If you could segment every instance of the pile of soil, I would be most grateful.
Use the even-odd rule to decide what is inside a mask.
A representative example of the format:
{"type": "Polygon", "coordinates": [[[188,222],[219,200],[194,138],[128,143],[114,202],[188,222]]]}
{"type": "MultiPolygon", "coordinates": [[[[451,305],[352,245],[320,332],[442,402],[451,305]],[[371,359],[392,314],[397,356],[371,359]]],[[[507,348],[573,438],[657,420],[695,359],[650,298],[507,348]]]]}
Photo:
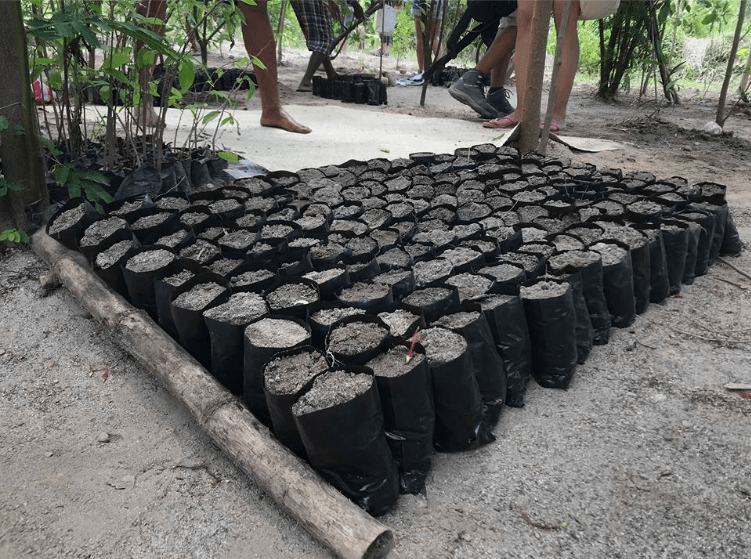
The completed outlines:
{"type": "Polygon", "coordinates": [[[177,307],[197,311],[202,309],[222,293],[225,289],[222,285],[212,282],[198,284],[178,296],[173,300],[172,304],[177,307]]]}
{"type": "Polygon", "coordinates": [[[298,417],[321,410],[331,408],[350,401],[370,389],[373,383],[373,376],[362,373],[355,373],[335,370],[324,373],[317,377],[312,386],[292,407],[293,414],[298,417]]]}
{"type": "Polygon", "coordinates": [[[234,325],[239,325],[246,324],[262,316],[268,312],[268,307],[263,299],[260,295],[249,292],[242,292],[234,294],[224,303],[207,310],[203,313],[204,317],[234,325]]]}
{"type": "Polygon", "coordinates": [[[291,320],[276,318],[264,318],[249,325],[245,330],[245,335],[254,347],[268,348],[288,348],[305,341],[309,336],[305,328],[296,322],[291,320]]]}
{"type": "Polygon", "coordinates": [[[272,395],[291,395],[296,394],[301,390],[314,378],[328,369],[328,364],[324,355],[316,351],[302,351],[287,355],[277,356],[267,363],[264,369],[264,377],[265,387],[272,395]]]}

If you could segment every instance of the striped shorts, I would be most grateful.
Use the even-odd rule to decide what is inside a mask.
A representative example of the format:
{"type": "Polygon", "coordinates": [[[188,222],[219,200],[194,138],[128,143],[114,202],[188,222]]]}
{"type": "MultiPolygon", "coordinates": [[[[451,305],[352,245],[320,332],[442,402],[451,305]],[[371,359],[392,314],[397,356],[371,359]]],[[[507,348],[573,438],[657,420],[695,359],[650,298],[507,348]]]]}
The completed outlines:
{"type": "Polygon", "coordinates": [[[328,6],[328,0],[290,0],[298,21],[306,39],[306,44],[309,51],[329,54],[333,43],[333,35],[332,18],[328,6]]]}

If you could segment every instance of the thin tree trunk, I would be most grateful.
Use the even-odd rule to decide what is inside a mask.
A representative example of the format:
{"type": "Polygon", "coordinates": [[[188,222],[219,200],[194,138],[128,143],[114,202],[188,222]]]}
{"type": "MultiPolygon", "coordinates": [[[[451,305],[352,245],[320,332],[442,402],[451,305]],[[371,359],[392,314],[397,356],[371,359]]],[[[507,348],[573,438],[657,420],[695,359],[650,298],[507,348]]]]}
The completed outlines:
{"type": "Polygon", "coordinates": [[[745,65],[745,68],[742,77],[740,88],[742,94],[746,95],[749,85],[749,78],[751,78],[751,51],[749,57],[745,65]]]}
{"type": "Polygon", "coordinates": [[[8,120],[8,128],[0,133],[0,156],[3,162],[3,172],[7,181],[21,185],[22,191],[10,191],[0,202],[6,209],[1,213],[10,218],[10,223],[0,223],[0,230],[12,228],[28,230],[29,222],[26,210],[37,203],[41,207],[48,206],[48,197],[45,185],[46,175],[31,92],[27,54],[26,36],[22,18],[22,8],[19,0],[0,2],[0,51],[0,61],[0,114],[8,120]]]}
{"type": "Polygon", "coordinates": [[[720,95],[716,117],[716,123],[722,127],[729,116],[731,112],[725,113],[725,109],[727,93],[732,75],[733,68],[743,27],[745,12],[747,4],[747,0],[741,0],[740,2],[738,19],[728,60],[727,68],[720,95]]]}
{"type": "Polygon", "coordinates": [[[285,23],[287,4],[288,0],[282,0],[278,22],[277,29],[277,34],[276,38],[277,46],[277,62],[280,66],[282,62],[282,44],[283,32],[285,23]]]}
{"type": "MultiPolygon", "coordinates": [[[[559,72],[562,61],[562,53],[564,41],[567,31],[571,0],[565,0],[564,5],[560,30],[557,34],[557,39],[553,70],[544,125],[541,133],[539,151],[543,155],[545,155],[552,121],[552,115],[557,89],[557,84],[559,72]]],[[[573,32],[578,32],[575,28],[573,32]]]]}
{"type": "Polygon", "coordinates": [[[522,154],[538,149],[539,134],[540,108],[545,67],[545,50],[550,17],[552,9],[552,0],[539,0],[535,3],[534,14],[531,27],[530,47],[527,78],[527,84],[518,84],[526,89],[523,111],[523,121],[520,126],[519,148],[522,154]]]}

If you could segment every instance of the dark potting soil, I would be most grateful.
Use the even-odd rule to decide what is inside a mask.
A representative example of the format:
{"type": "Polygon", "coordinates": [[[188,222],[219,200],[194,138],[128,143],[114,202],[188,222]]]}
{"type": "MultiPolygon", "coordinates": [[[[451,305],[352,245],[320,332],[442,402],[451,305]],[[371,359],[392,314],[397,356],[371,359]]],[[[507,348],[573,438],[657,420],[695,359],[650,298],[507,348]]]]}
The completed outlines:
{"type": "Polygon", "coordinates": [[[224,291],[224,287],[214,282],[207,282],[196,285],[189,290],[181,294],[173,300],[173,305],[184,309],[196,311],[201,310],[224,291]]]}
{"type": "Polygon", "coordinates": [[[311,280],[315,282],[320,285],[328,281],[339,277],[346,272],[344,268],[333,268],[328,270],[320,271],[313,271],[306,273],[303,277],[311,280]]]}
{"type": "Polygon", "coordinates": [[[162,279],[162,281],[172,286],[177,287],[183,284],[196,275],[191,270],[183,270],[179,272],[170,276],[167,276],[162,279]]]}
{"type": "Polygon", "coordinates": [[[299,417],[320,410],[333,407],[350,401],[370,389],[374,381],[373,376],[363,373],[356,373],[341,371],[329,371],[318,376],[314,382],[312,388],[302,396],[292,407],[293,414],[299,417]]]}
{"type": "Polygon", "coordinates": [[[602,211],[606,215],[610,215],[615,216],[624,214],[624,206],[616,201],[610,200],[603,200],[593,205],[593,207],[598,209],[602,211]]]}
{"type": "Polygon", "coordinates": [[[257,242],[248,250],[248,254],[251,256],[258,254],[263,254],[267,253],[275,247],[267,243],[261,242],[257,242]]]}
{"type": "Polygon", "coordinates": [[[141,208],[143,203],[141,200],[130,202],[126,202],[121,206],[115,210],[112,210],[108,213],[111,215],[115,215],[119,216],[128,214],[137,210],[141,208]]]}
{"type": "Polygon", "coordinates": [[[603,236],[603,231],[597,227],[576,227],[568,230],[569,233],[582,239],[585,244],[590,245],[599,241],[603,236]]]}
{"type": "Polygon", "coordinates": [[[432,230],[430,231],[426,231],[415,234],[413,240],[415,243],[430,244],[438,247],[442,247],[450,244],[454,242],[456,237],[452,230],[432,230]]]}
{"type": "Polygon", "coordinates": [[[339,295],[339,299],[344,302],[349,302],[353,303],[361,301],[370,301],[384,297],[389,293],[390,286],[382,283],[357,282],[343,289],[339,295]]]}
{"type": "Polygon", "coordinates": [[[449,362],[459,357],[468,348],[466,339],[461,335],[442,327],[433,327],[420,331],[419,340],[425,350],[429,365],[435,367],[449,362]]]}
{"type": "Polygon", "coordinates": [[[133,272],[150,272],[160,269],[164,267],[176,258],[173,253],[163,249],[157,249],[155,250],[147,250],[138,253],[128,259],[125,265],[127,269],[133,272]]]}
{"type": "Polygon", "coordinates": [[[631,204],[627,207],[630,212],[642,215],[647,215],[657,213],[661,213],[663,207],[658,203],[647,200],[640,200],[631,204]]]}
{"type": "Polygon", "coordinates": [[[218,227],[210,227],[204,230],[198,234],[198,238],[201,239],[216,240],[224,236],[227,232],[226,228],[217,226],[218,227]]]}
{"type": "Polygon", "coordinates": [[[189,235],[189,231],[185,230],[179,230],[174,233],[162,237],[157,240],[155,244],[166,246],[171,248],[175,248],[178,245],[189,235]]]}
{"type": "Polygon", "coordinates": [[[204,311],[203,316],[207,318],[233,325],[241,325],[246,324],[262,316],[268,312],[267,304],[261,296],[255,293],[247,292],[240,292],[232,295],[225,303],[204,311]]]}
{"type": "Polygon", "coordinates": [[[127,251],[131,248],[133,241],[131,240],[125,240],[114,244],[105,250],[101,252],[96,256],[95,265],[96,269],[106,269],[115,264],[118,260],[124,256],[127,251]]]}
{"type": "Polygon", "coordinates": [[[378,242],[369,237],[354,237],[346,243],[346,247],[351,251],[353,256],[359,256],[367,254],[373,254],[378,248],[378,242]]]}
{"type": "Polygon", "coordinates": [[[184,212],[180,218],[180,222],[192,227],[201,223],[210,217],[210,215],[202,212],[184,212]]]}
{"type": "Polygon", "coordinates": [[[303,351],[294,354],[275,357],[267,363],[264,369],[264,376],[265,386],[269,393],[280,396],[297,394],[308,382],[316,376],[327,371],[328,365],[325,356],[317,351],[303,351]]]}
{"type": "Polygon", "coordinates": [[[393,217],[386,209],[371,209],[361,214],[360,219],[368,225],[372,229],[378,228],[384,225],[384,224],[393,217]]]}
{"type": "Polygon", "coordinates": [[[318,245],[311,247],[309,253],[312,259],[323,259],[338,255],[342,255],[346,253],[346,248],[342,245],[336,242],[328,241],[326,244],[318,245]]]}
{"type": "Polygon", "coordinates": [[[599,253],[595,251],[571,250],[550,257],[547,263],[551,270],[556,271],[562,270],[568,266],[578,269],[583,268],[598,261],[602,258],[599,253]]]}
{"type": "Polygon", "coordinates": [[[382,319],[388,326],[392,336],[399,337],[404,337],[411,326],[413,326],[416,320],[418,320],[419,316],[412,313],[405,309],[397,309],[392,312],[387,312],[379,313],[378,317],[382,319]]]}
{"type": "Polygon", "coordinates": [[[404,250],[414,259],[418,259],[424,256],[429,253],[433,248],[429,245],[417,243],[411,243],[404,246],[404,250]]]}
{"type": "Polygon", "coordinates": [[[522,239],[523,243],[533,243],[537,241],[544,241],[548,233],[545,229],[537,227],[531,226],[521,228],[522,235],[522,239]]]}
{"type": "Polygon", "coordinates": [[[411,264],[411,258],[409,254],[400,248],[392,248],[377,257],[377,262],[382,266],[408,268],[411,264]]]}
{"type": "Polygon", "coordinates": [[[318,301],[318,296],[315,289],[311,286],[300,283],[283,284],[266,295],[266,299],[273,312],[293,306],[309,304],[318,301]]]}
{"type": "Polygon", "coordinates": [[[403,280],[411,274],[411,270],[397,268],[386,272],[382,273],[372,278],[373,283],[374,282],[392,286],[403,280]]]}
{"type": "Polygon", "coordinates": [[[471,273],[463,273],[451,277],[446,280],[447,284],[458,287],[460,300],[471,300],[486,293],[493,283],[491,279],[471,273]]]}
{"type": "Polygon", "coordinates": [[[234,231],[228,233],[221,238],[221,244],[227,247],[242,250],[247,249],[254,241],[256,237],[256,233],[252,231],[242,230],[243,229],[234,231]]]}
{"type": "Polygon", "coordinates": [[[309,249],[313,247],[321,245],[324,242],[320,239],[305,237],[300,237],[288,243],[291,249],[309,249]]]}
{"type": "Polygon", "coordinates": [[[441,317],[433,324],[436,326],[442,326],[449,329],[460,329],[472,323],[478,319],[481,314],[478,312],[459,312],[441,317]]]}
{"type": "Polygon", "coordinates": [[[520,217],[522,222],[532,222],[541,217],[549,217],[549,212],[544,207],[536,206],[526,206],[516,209],[520,217]]]}
{"type": "Polygon", "coordinates": [[[204,264],[213,258],[221,252],[217,246],[205,240],[199,239],[196,242],[181,250],[179,254],[181,258],[188,258],[196,261],[201,264],[204,264]]]}
{"type": "Polygon", "coordinates": [[[431,304],[444,299],[450,295],[450,289],[439,287],[430,287],[416,290],[406,297],[402,302],[419,307],[431,304]]]}
{"type": "Polygon", "coordinates": [[[476,250],[486,255],[489,255],[495,253],[497,249],[497,244],[491,241],[483,240],[469,240],[462,242],[467,246],[476,250]]]}
{"type": "Polygon", "coordinates": [[[335,219],[330,226],[330,231],[335,232],[349,231],[357,235],[364,235],[368,230],[368,226],[363,222],[352,220],[345,220],[335,219]]]}
{"type": "Polygon", "coordinates": [[[542,227],[549,233],[558,233],[562,232],[565,228],[565,224],[561,219],[546,217],[539,217],[533,223],[542,227]]]}
{"type": "Polygon", "coordinates": [[[214,272],[222,276],[226,275],[237,267],[245,261],[242,259],[220,258],[213,262],[209,265],[209,269],[214,272]]]}
{"type": "Polygon", "coordinates": [[[295,208],[291,207],[288,207],[267,216],[268,220],[273,220],[292,221],[296,220],[299,216],[299,212],[295,208]]]}
{"type": "Polygon", "coordinates": [[[86,208],[82,203],[57,215],[49,228],[48,232],[50,235],[58,233],[72,226],[81,220],[84,216],[86,212],[86,208]]]}
{"type": "Polygon", "coordinates": [[[446,222],[441,220],[433,219],[421,219],[417,225],[418,231],[422,232],[439,231],[449,231],[452,227],[446,222]]]}
{"type": "Polygon", "coordinates": [[[639,231],[630,227],[609,222],[596,222],[596,224],[604,230],[603,238],[618,240],[627,244],[631,250],[644,246],[648,241],[647,237],[639,231]]]}
{"type": "Polygon", "coordinates": [[[372,209],[380,209],[385,208],[389,203],[386,199],[382,198],[373,197],[369,197],[361,200],[362,207],[364,211],[372,209]]]}
{"type": "Polygon", "coordinates": [[[189,207],[190,203],[187,199],[179,197],[168,196],[159,199],[155,201],[155,207],[162,210],[166,210],[181,211],[189,207]]]}
{"type": "Polygon", "coordinates": [[[500,257],[504,260],[521,266],[528,272],[533,272],[539,263],[539,259],[536,255],[531,255],[515,253],[505,253],[500,257]]]}
{"type": "Polygon", "coordinates": [[[252,197],[247,199],[244,204],[247,211],[251,211],[258,210],[265,212],[269,212],[277,205],[276,201],[272,198],[260,197],[252,197]]]}
{"type": "Polygon", "coordinates": [[[264,318],[248,325],[245,330],[245,335],[253,346],[260,348],[291,348],[300,343],[308,339],[309,335],[306,329],[301,325],[294,321],[280,318],[264,318]]]}
{"type": "Polygon", "coordinates": [[[354,321],[336,326],[329,332],[328,349],[336,354],[345,355],[356,355],[377,348],[389,333],[387,329],[377,323],[369,322],[360,322],[354,321]]]}
{"type": "Polygon", "coordinates": [[[131,226],[132,229],[136,231],[142,230],[157,226],[162,224],[174,214],[170,212],[161,212],[150,215],[144,216],[135,221],[131,226]]]}
{"type": "Polygon", "coordinates": [[[395,346],[384,353],[377,356],[368,362],[366,366],[371,368],[376,376],[388,378],[393,378],[401,376],[408,373],[423,362],[426,358],[423,354],[412,352],[411,358],[407,359],[409,353],[409,349],[403,346],[395,346]]]}
{"type": "Polygon", "coordinates": [[[525,299],[548,299],[563,296],[570,287],[568,283],[562,282],[563,283],[545,281],[541,281],[530,286],[522,286],[520,289],[520,296],[525,299]]]}
{"type": "Polygon", "coordinates": [[[461,240],[466,239],[475,235],[482,233],[482,226],[478,223],[471,223],[465,224],[457,225],[453,227],[453,232],[457,238],[461,240]]]}
{"type": "Polygon", "coordinates": [[[524,243],[519,250],[524,252],[528,252],[536,254],[540,254],[547,257],[555,252],[555,247],[547,244],[541,243],[524,243]]]}
{"type": "MultiPolygon", "coordinates": [[[[80,247],[94,246],[117,231],[121,229],[127,228],[128,224],[124,219],[117,217],[110,217],[96,221],[87,227],[79,243],[80,247]]],[[[57,221],[53,224],[57,225],[57,221]]]]}
{"type": "Polygon", "coordinates": [[[497,294],[490,295],[486,295],[477,300],[480,305],[483,311],[489,311],[494,309],[501,305],[505,304],[515,298],[511,295],[497,294]]]}
{"type": "Polygon", "coordinates": [[[334,219],[347,219],[354,218],[362,212],[362,207],[357,204],[343,204],[333,209],[333,213],[334,219]]]}
{"type": "Polygon", "coordinates": [[[591,246],[590,249],[599,252],[602,257],[603,266],[605,267],[617,264],[623,261],[629,254],[626,250],[616,245],[607,243],[598,243],[591,246]]]}
{"type": "Polygon", "coordinates": [[[554,237],[552,241],[558,251],[571,251],[582,250],[585,248],[585,244],[578,239],[570,235],[561,234],[554,237]]]}
{"type": "Polygon", "coordinates": [[[316,215],[310,216],[304,216],[297,219],[295,221],[304,231],[308,231],[313,230],[321,226],[327,222],[325,216],[320,215],[316,215]]]}
{"type": "Polygon", "coordinates": [[[261,238],[266,239],[270,239],[285,238],[295,230],[292,226],[281,224],[271,224],[269,225],[263,225],[261,228],[261,238]]]}
{"type": "Polygon", "coordinates": [[[258,270],[256,271],[248,271],[237,275],[230,278],[230,284],[234,287],[239,287],[260,282],[274,277],[274,273],[268,270],[258,270]]]}
{"type": "Polygon", "coordinates": [[[493,237],[499,240],[499,241],[503,241],[513,236],[517,232],[511,227],[502,226],[496,228],[486,229],[486,235],[493,237]]]}
{"type": "Polygon", "coordinates": [[[431,260],[427,260],[415,263],[412,269],[415,277],[415,286],[424,286],[436,281],[447,278],[451,273],[453,269],[452,263],[448,259],[440,257],[431,260]]]}
{"type": "Polygon", "coordinates": [[[209,208],[212,213],[222,213],[231,211],[236,209],[244,205],[239,201],[231,198],[227,199],[218,200],[211,204],[209,208]]]}
{"type": "Polygon", "coordinates": [[[414,208],[412,204],[405,202],[398,202],[387,206],[386,209],[395,219],[400,219],[406,217],[410,215],[414,212],[414,208]]]}
{"type": "Polygon", "coordinates": [[[250,213],[235,220],[235,222],[239,227],[248,228],[252,228],[257,226],[263,221],[263,217],[250,213]]]}
{"type": "Polygon", "coordinates": [[[365,314],[365,309],[353,307],[334,307],[336,308],[324,309],[318,311],[311,316],[311,320],[323,326],[329,326],[338,320],[349,316],[365,314]]]}
{"type": "Polygon", "coordinates": [[[441,255],[441,257],[449,261],[454,266],[461,266],[469,263],[481,256],[479,252],[465,247],[459,247],[444,251],[441,255]]]}

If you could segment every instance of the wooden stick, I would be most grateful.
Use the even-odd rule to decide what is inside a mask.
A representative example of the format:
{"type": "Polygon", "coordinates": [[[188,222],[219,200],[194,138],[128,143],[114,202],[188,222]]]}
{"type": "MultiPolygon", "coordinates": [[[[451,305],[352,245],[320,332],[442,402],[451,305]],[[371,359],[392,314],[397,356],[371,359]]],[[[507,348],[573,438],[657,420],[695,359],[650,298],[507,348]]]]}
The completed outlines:
{"type": "Polygon", "coordinates": [[[740,269],[726,259],[722,257],[718,257],[717,259],[748,279],[750,279],[751,281],[751,274],[748,273],[740,269]]]}
{"type": "Polygon", "coordinates": [[[243,471],[255,479],[264,490],[317,540],[343,559],[376,559],[386,555],[393,544],[393,533],[320,478],[311,468],[278,442],[260,422],[143,312],[136,309],[114,292],[94,274],[83,256],[67,249],[52,239],[42,229],[33,235],[32,246],[35,253],[49,263],[53,271],[85,308],[114,334],[113,338],[163,382],[166,387],[188,410],[219,447],[232,457],[243,471]]]}

